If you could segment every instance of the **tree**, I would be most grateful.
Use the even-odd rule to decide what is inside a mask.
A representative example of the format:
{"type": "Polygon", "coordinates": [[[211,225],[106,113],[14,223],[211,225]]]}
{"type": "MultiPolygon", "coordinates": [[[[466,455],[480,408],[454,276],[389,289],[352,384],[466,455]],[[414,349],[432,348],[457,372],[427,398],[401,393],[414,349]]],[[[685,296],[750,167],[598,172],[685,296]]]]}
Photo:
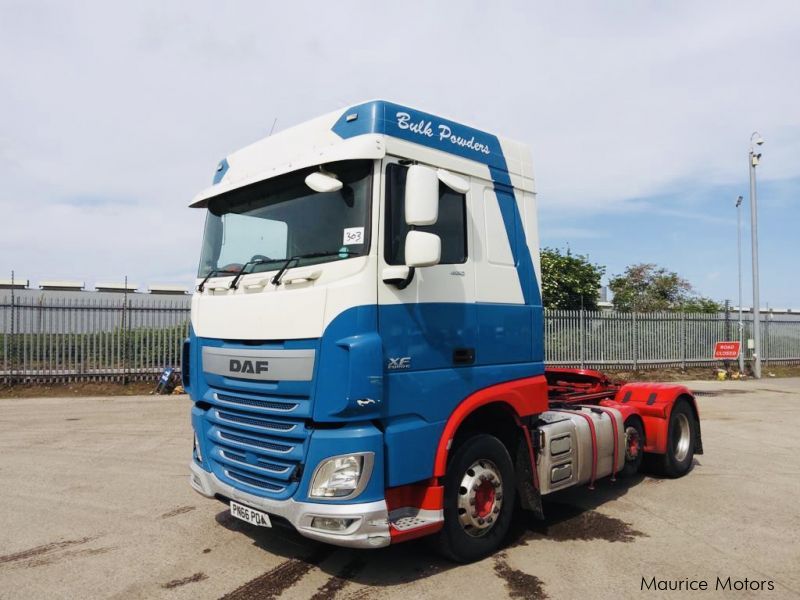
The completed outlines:
{"type": "Polygon", "coordinates": [[[613,300],[614,308],[620,311],[655,312],[659,311],[716,312],[721,310],[721,304],[697,294],[689,282],[675,273],[651,263],[639,263],[627,267],[624,274],[611,279],[609,286],[614,295],[613,300]]]}
{"type": "Polygon", "coordinates": [[[544,248],[541,252],[541,271],[543,299],[544,307],[551,309],[578,309],[582,307],[587,310],[597,310],[598,294],[601,279],[605,271],[605,267],[590,262],[587,256],[581,255],[572,255],[569,248],[565,253],[558,249],[544,248]]]}

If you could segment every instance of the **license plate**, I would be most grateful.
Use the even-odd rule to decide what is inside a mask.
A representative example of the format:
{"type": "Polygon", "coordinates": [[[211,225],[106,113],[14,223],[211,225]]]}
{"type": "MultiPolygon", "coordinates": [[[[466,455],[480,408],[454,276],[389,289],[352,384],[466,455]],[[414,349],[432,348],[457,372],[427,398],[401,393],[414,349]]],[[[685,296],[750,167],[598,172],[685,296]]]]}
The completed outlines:
{"type": "Polygon", "coordinates": [[[264,513],[232,501],[230,503],[230,514],[234,517],[257,526],[266,527],[272,527],[269,515],[264,513]]]}

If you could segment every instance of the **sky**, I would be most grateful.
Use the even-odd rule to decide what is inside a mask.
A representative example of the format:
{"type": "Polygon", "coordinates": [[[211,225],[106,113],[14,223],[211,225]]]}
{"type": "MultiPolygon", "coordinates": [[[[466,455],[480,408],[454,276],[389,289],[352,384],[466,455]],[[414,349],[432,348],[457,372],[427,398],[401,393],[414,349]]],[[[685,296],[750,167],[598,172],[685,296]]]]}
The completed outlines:
{"type": "Polygon", "coordinates": [[[736,197],[743,194],[745,306],[751,304],[748,154],[751,133],[757,129],[766,140],[757,173],[762,305],[800,308],[800,282],[797,276],[800,223],[800,3],[792,1],[441,2],[437,3],[315,2],[306,3],[226,2],[49,2],[0,0],[0,260],[0,276],[39,280],[120,281],[191,284],[198,262],[203,213],[186,207],[195,193],[209,185],[219,158],[268,134],[276,118],[278,130],[368,98],[390,99],[528,143],[533,151],[542,244],[588,255],[614,276],[633,263],[651,262],[678,272],[704,295],[737,304],[736,197]]]}

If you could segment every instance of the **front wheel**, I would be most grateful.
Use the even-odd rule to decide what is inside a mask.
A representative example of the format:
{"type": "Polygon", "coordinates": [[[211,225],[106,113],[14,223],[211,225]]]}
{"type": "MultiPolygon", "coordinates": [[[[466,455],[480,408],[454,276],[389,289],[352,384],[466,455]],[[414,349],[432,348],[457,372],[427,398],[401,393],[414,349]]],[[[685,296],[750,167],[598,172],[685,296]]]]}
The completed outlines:
{"type": "Polygon", "coordinates": [[[449,559],[463,563],[478,560],[494,552],[503,542],[511,524],[516,492],[516,485],[513,464],[506,448],[496,437],[486,434],[481,434],[470,438],[457,448],[447,468],[445,479],[444,508],[444,525],[437,538],[439,550],[449,559]]]}

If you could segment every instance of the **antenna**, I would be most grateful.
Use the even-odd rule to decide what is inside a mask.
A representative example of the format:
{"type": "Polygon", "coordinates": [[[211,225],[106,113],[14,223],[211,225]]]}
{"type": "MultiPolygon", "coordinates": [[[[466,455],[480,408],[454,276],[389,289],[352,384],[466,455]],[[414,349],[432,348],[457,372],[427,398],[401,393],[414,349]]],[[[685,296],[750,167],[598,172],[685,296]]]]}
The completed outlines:
{"type": "Polygon", "coordinates": [[[279,118],[275,117],[271,128],[269,132],[268,137],[272,135],[274,131],[278,119],[279,118]]]}

